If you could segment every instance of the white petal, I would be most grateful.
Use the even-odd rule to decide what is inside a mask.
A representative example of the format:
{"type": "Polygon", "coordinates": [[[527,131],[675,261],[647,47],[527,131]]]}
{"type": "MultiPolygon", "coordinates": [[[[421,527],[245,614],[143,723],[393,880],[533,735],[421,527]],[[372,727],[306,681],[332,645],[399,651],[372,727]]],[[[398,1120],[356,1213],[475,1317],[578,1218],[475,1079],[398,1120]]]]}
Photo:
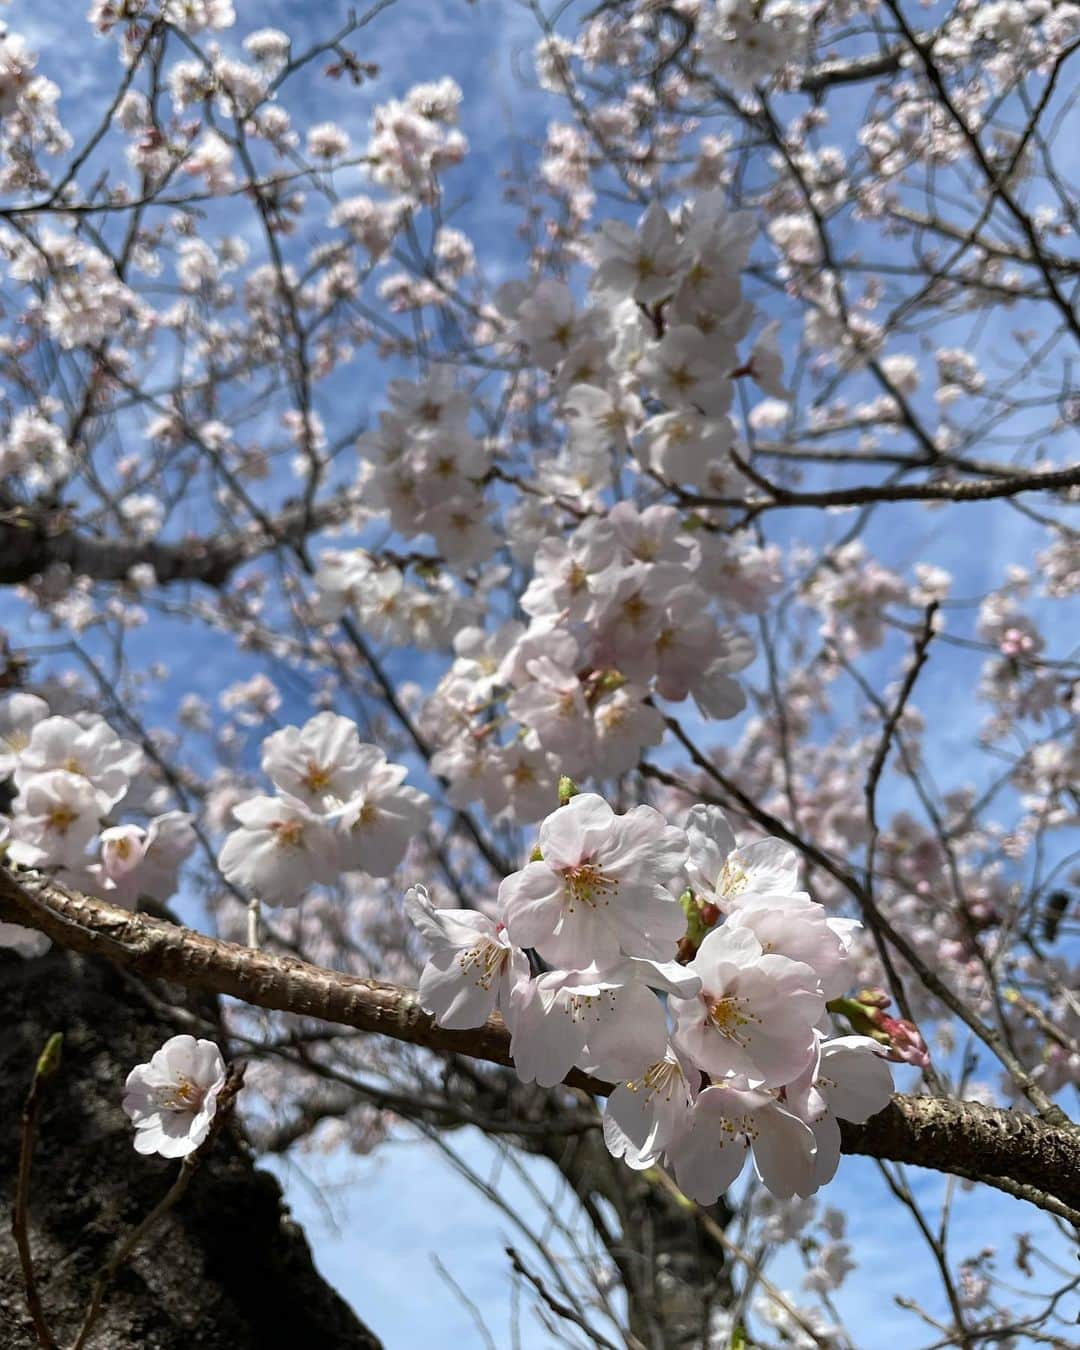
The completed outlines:
{"type": "Polygon", "coordinates": [[[695,889],[705,894],[712,892],[728,855],[736,846],[735,837],[722,811],[718,807],[698,804],[690,809],[685,827],[689,842],[689,858],[686,870],[695,889]]]}
{"type": "Polygon", "coordinates": [[[794,1195],[807,1196],[817,1189],[815,1174],[815,1139],[813,1131],[801,1120],[776,1105],[770,1105],[754,1113],[754,1123],[757,1133],[752,1144],[755,1168],[763,1183],[776,1198],[787,1199],[794,1195]]]}

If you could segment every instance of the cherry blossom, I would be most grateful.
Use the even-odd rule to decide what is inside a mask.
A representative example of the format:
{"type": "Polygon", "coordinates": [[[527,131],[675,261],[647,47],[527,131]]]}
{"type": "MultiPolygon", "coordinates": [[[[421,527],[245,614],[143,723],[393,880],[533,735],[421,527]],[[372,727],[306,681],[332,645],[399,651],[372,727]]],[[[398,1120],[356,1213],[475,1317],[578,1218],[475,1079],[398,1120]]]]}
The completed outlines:
{"type": "Polygon", "coordinates": [[[689,842],[687,872],[691,885],[701,897],[716,905],[723,912],[729,912],[748,898],[764,895],[789,896],[797,887],[799,866],[797,854],[791,847],[775,839],[759,840],[740,848],[723,812],[718,807],[698,805],[693,808],[687,818],[686,829],[689,842]]]}
{"type": "Polygon", "coordinates": [[[135,1128],[134,1145],[137,1152],[144,1154],[156,1153],[168,1158],[186,1157],[207,1139],[217,1110],[218,1098],[226,1080],[226,1066],[217,1044],[185,1034],[172,1037],[145,1063],[137,1066],[128,1074],[122,1106],[135,1128]]]}
{"type": "Polygon", "coordinates": [[[882,1046],[868,1037],[853,1035],[821,1041],[812,1065],[786,1089],[786,1098],[791,1110],[811,1127],[816,1141],[811,1185],[815,1190],[832,1179],[840,1162],[841,1136],[837,1118],[862,1123],[883,1109],[892,1094],[892,1077],[885,1060],[882,1046]]]}
{"type": "MultiPolygon", "coordinates": [[[[857,1259],[881,1286],[872,1253],[814,1196],[840,1165],[840,1126],[886,1107],[895,1062],[913,1113],[968,1098],[1048,1120],[1080,1080],[1075,970],[1078,674],[1062,606],[1080,586],[1067,508],[1076,494],[1075,218],[1066,194],[1078,6],[1032,0],[947,7],[854,0],[706,0],[520,8],[536,80],[513,82],[511,157],[477,81],[442,76],[480,58],[470,38],[416,47],[390,5],[344,20],[258,28],[233,0],[92,0],[77,97],[60,47],[0,33],[0,248],[5,280],[0,355],[0,566],[8,600],[0,649],[0,838],[15,881],[82,893],[77,916],[181,902],[182,918],[324,967],[325,979],[391,982],[428,1047],[397,1057],[381,1042],[231,999],[223,1015],[254,1057],[253,1138],[363,1149],[405,1127],[472,1119],[546,1154],[597,1221],[583,1261],[547,1271],[584,1339],[730,1342],[855,1343],[831,1297],[857,1259]],[[761,1268],[787,1243],[807,1269],[797,1294],[731,1265],[732,1307],[686,1269],[706,1204],[734,1185],[750,1156],[763,1185],[739,1190],[739,1243],[761,1268]],[[644,1177],[579,1164],[599,1116],[560,1083],[592,1074],[610,1152],[644,1177]],[[495,1043],[504,1018],[518,1079],[429,1047],[495,1043]],[[657,1213],[653,1164],[666,1167],[688,1200],[657,1213]],[[345,1100],[344,1070],[395,1105],[345,1100]],[[258,933],[258,901],[283,906],[258,933]]],[[[1015,1294],[949,1222],[981,1194],[896,1189],[949,1295],[917,1309],[943,1343],[1014,1337],[1015,1294]]],[[[35,929],[3,922],[5,961],[46,950],[35,929]]],[[[1048,1295],[1024,1328],[1052,1340],[1058,1311],[1048,1295]]],[[[1039,1283],[1025,1234],[1008,1278],[1039,1283]]]]}
{"type": "Polygon", "coordinates": [[[574,1064],[604,1078],[634,1078],[663,1054],[667,1041],[667,1023],[663,1007],[649,986],[668,992],[695,990],[698,978],[671,963],[632,961],[602,967],[594,963],[580,970],[549,972],[514,988],[508,1017],[512,1031],[511,1050],[519,1077],[549,1087],[562,1080],[574,1064]]]}
{"type": "Polygon", "coordinates": [[[261,767],[281,792],[305,803],[314,810],[324,814],[347,801],[363,783],[371,768],[382,756],[373,746],[362,747],[355,723],[333,712],[324,712],[311,719],[302,729],[290,726],[272,734],[263,742],[261,767]]]}
{"type": "Polygon", "coordinates": [[[311,884],[333,882],[341,870],[337,836],[330,825],[301,802],[287,797],[258,796],[233,806],[233,814],[239,826],[228,835],[217,860],[225,877],[268,904],[298,905],[311,884]]]}
{"type": "Polygon", "coordinates": [[[662,206],[654,204],[644,213],[635,230],[618,221],[606,221],[602,229],[598,246],[599,258],[594,284],[621,294],[629,294],[640,303],[649,304],[665,298],[674,290],[676,277],[684,262],[683,250],[675,236],[670,218],[662,206]]]}
{"type": "Polygon", "coordinates": [[[80,776],[89,782],[94,789],[103,813],[119,801],[142,766],[143,756],[138,747],[119,738],[103,719],[84,715],[81,721],[53,715],[34,723],[27,746],[20,755],[15,771],[16,785],[23,791],[37,776],[57,770],[80,776]]]}
{"type": "Polygon", "coordinates": [[[701,1204],[712,1204],[732,1185],[744,1167],[748,1151],[752,1149],[755,1169],[764,1185],[777,1197],[785,1198],[812,1187],[815,1150],[814,1134],[804,1122],[785,1108],[770,1093],[721,1083],[704,1089],[695,1100],[690,1126],[667,1148],[681,1190],[701,1204]]]}
{"type": "Polygon", "coordinates": [[[752,895],[742,898],[730,914],[725,928],[733,930],[744,928],[754,933],[765,952],[776,953],[811,966],[818,975],[824,997],[828,999],[839,996],[850,986],[853,972],[848,956],[851,934],[848,926],[856,921],[829,918],[823,906],[815,903],[805,893],[797,892],[790,895],[752,895]]]}
{"type": "Polygon", "coordinates": [[[32,694],[14,693],[6,697],[0,704],[0,778],[8,778],[16,768],[20,756],[29,744],[33,727],[49,715],[48,703],[32,694]]]}
{"type": "Polygon", "coordinates": [[[88,862],[87,848],[98,833],[102,811],[101,798],[84,776],[59,769],[36,772],[28,781],[16,800],[12,826],[12,840],[8,849],[9,856],[23,867],[62,866],[76,868],[88,862]]]}
{"type": "Polygon", "coordinates": [[[682,833],[669,827],[657,811],[642,805],[619,817],[603,799],[593,794],[578,794],[542,823],[537,845],[541,858],[503,880],[498,895],[511,939],[519,945],[535,947],[546,959],[572,970],[584,952],[598,962],[613,961],[621,955],[665,959],[684,927],[684,918],[667,885],[677,875],[686,852],[682,833]]]}
{"type": "Polygon", "coordinates": [[[132,905],[139,894],[147,894],[160,901],[168,900],[176,890],[180,868],[195,848],[196,836],[188,813],[174,811],[155,817],[146,829],[136,825],[111,826],[100,833],[101,857],[98,874],[106,897],[116,903],[132,905]]]}
{"type": "Polygon", "coordinates": [[[816,972],[811,966],[765,950],[750,928],[725,925],[707,935],[688,968],[701,978],[701,993],[693,999],[672,999],[671,1008],[676,1020],[674,1044],[712,1075],[742,1074],[753,1083],[778,1087],[798,1076],[810,1062],[815,1048],[813,1029],[825,1010],[825,1002],[816,972]]]}
{"type": "Polygon", "coordinates": [[[411,920],[434,949],[420,977],[418,995],[422,1007],[435,1016],[440,1025],[453,1029],[480,1026],[498,1006],[506,1013],[510,1010],[515,987],[529,976],[528,963],[523,953],[510,945],[504,927],[479,911],[434,909],[424,886],[414,886],[406,892],[404,904],[411,920]]]}
{"type": "Polygon", "coordinates": [[[604,1142],[613,1156],[623,1158],[627,1165],[638,1171],[650,1167],[692,1127],[692,1115],[696,1094],[694,1084],[700,1072],[670,1046],[664,1055],[651,1063],[639,1076],[620,1083],[604,1105],[604,1142]]]}
{"type": "Polygon", "coordinates": [[[401,860],[410,839],[426,828],[429,820],[428,798],[417,789],[402,785],[408,769],[387,762],[384,755],[373,746],[362,747],[364,761],[361,778],[334,817],[337,845],[344,870],[361,870],[373,876],[388,876],[401,860]]]}
{"type": "Polygon", "coordinates": [[[0,922],[0,948],[11,950],[25,958],[39,956],[49,950],[52,944],[45,935],[32,928],[28,928],[21,925],[4,922],[0,922]]]}

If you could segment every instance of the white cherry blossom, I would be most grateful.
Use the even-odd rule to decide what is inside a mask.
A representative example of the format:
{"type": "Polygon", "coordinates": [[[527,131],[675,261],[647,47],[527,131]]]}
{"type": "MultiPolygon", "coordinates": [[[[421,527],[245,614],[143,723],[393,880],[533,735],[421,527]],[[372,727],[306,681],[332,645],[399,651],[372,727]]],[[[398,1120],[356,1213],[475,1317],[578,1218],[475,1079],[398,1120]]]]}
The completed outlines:
{"type": "Polygon", "coordinates": [[[324,813],[345,803],[363,783],[373,766],[385,757],[373,746],[362,746],[355,722],[329,711],[316,715],[301,728],[288,726],[270,735],[263,742],[261,767],[279,791],[305,803],[313,810],[324,813]]]}
{"type": "Polygon", "coordinates": [[[0,703],[0,780],[7,778],[14,772],[20,756],[28,747],[34,726],[49,716],[49,708],[45,700],[29,693],[16,692],[5,697],[0,703]]]}
{"type": "Polygon", "coordinates": [[[889,1102],[893,1089],[892,1075],[883,1047],[870,1037],[850,1035],[821,1041],[811,1066],[785,1090],[789,1108],[810,1126],[815,1136],[816,1146],[812,1182],[814,1190],[828,1183],[836,1173],[841,1156],[841,1134],[837,1118],[862,1123],[883,1109],[889,1102]]]}
{"type": "Polygon", "coordinates": [[[136,1066],[127,1077],[122,1105],[135,1128],[134,1148],[141,1154],[156,1153],[168,1158],[183,1158],[199,1147],[208,1136],[217,1108],[219,1095],[226,1082],[226,1067],[220,1051],[214,1042],[179,1034],[167,1041],[146,1063],[136,1066]]]}
{"type": "Polygon", "coordinates": [[[737,1179],[745,1163],[748,1150],[752,1148],[755,1168],[763,1184],[779,1199],[813,1190],[815,1135],[803,1121],[780,1105],[771,1093],[724,1084],[704,1088],[694,1103],[691,1125],[668,1146],[667,1153],[680,1188],[700,1204],[714,1204],[737,1179]]]}
{"type": "Polygon", "coordinates": [[[417,885],[407,890],[404,903],[409,917],[434,949],[421,974],[418,991],[421,1006],[435,1017],[439,1025],[450,1028],[480,1027],[498,1006],[505,1012],[511,1007],[511,994],[518,983],[529,978],[528,962],[523,953],[510,945],[503,925],[474,910],[435,909],[425,887],[417,885]]]}
{"type": "Polygon", "coordinates": [[[579,794],[542,822],[537,843],[542,857],[502,881],[498,893],[512,941],[523,947],[534,947],[544,958],[566,969],[573,969],[585,953],[598,963],[615,961],[620,955],[667,959],[685,926],[684,916],[667,885],[679,872],[686,852],[683,832],[670,828],[656,810],[642,805],[619,817],[597,794],[579,794]]]}
{"type": "Polygon", "coordinates": [[[849,986],[852,979],[852,967],[848,956],[851,934],[849,925],[858,921],[830,919],[823,906],[814,902],[804,893],[796,892],[788,895],[752,894],[743,897],[731,911],[725,925],[726,931],[745,927],[756,936],[764,952],[777,953],[810,966],[817,973],[825,999],[838,998],[849,986]]]}
{"type": "Polygon", "coordinates": [[[430,803],[426,794],[402,783],[408,772],[404,766],[389,763],[382,752],[373,746],[362,746],[363,766],[346,802],[334,815],[338,854],[343,869],[364,871],[372,876],[389,876],[400,862],[411,839],[426,830],[430,821],[430,803]]]}
{"type": "Polygon", "coordinates": [[[591,518],[566,539],[550,537],[542,541],[533,558],[533,578],[521,599],[521,606],[528,615],[564,614],[576,620],[584,616],[591,601],[588,579],[602,572],[616,559],[616,541],[614,531],[609,522],[591,518]]]}
{"type": "Polygon", "coordinates": [[[531,728],[542,747],[557,757],[564,771],[571,774],[588,771],[592,761],[593,740],[595,733],[591,712],[586,702],[584,690],[576,673],[568,667],[557,663],[549,657],[542,656],[529,660],[527,673],[532,678],[507,700],[507,711],[525,726],[531,728]]]}
{"type": "Polygon", "coordinates": [[[337,836],[329,824],[301,802],[287,797],[258,796],[233,806],[233,814],[239,825],[225,840],[218,859],[222,872],[229,881],[249,891],[258,899],[272,905],[298,905],[311,884],[332,882],[342,871],[337,836]]]}
{"type": "Polygon", "coordinates": [[[642,685],[624,684],[598,698],[593,711],[594,739],[591,763],[593,775],[603,778],[612,778],[629,771],[637,764],[645,747],[659,745],[665,732],[663,718],[656,708],[645,702],[646,690],[642,685]]]}
{"type": "Polygon", "coordinates": [[[180,868],[195,846],[196,836],[189,814],[174,810],[155,817],[147,828],[135,825],[112,826],[100,832],[101,862],[89,869],[99,877],[106,899],[130,907],[141,893],[162,901],[170,899],[176,890],[180,868]]]}
{"type": "Polygon", "coordinates": [[[669,1046],[665,1054],[651,1063],[639,1076],[619,1083],[605,1103],[603,1125],[605,1144],[613,1156],[622,1158],[634,1170],[649,1168],[691,1127],[693,1106],[697,1093],[695,1084],[700,1078],[700,1071],[676,1050],[669,1046]]]}
{"type": "Polygon", "coordinates": [[[81,776],[94,787],[103,813],[116,804],[124,795],[143,765],[143,754],[139,747],[120,738],[101,717],[81,714],[78,719],[56,716],[44,718],[33,726],[28,744],[20,756],[15,771],[15,783],[22,791],[33,777],[55,770],[81,776]]]}
{"type": "Polygon", "coordinates": [[[654,202],[640,219],[636,230],[620,221],[610,220],[602,224],[596,247],[598,260],[594,286],[631,296],[640,303],[650,304],[669,296],[675,288],[679,272],[685,262],[684,251],[675,234],[670,218],[662,205],[654,202]]]}
{"type": "Polygon", "coordinates": [[[730,912],[743,898],[763,894],[791,894],[798,886],[798,857],[793,848],[775,839],[763,839],[740,848],[721,808],[709,805],[696,805],[688,814],[686,828],[689,844],[687,873],[691,886],[699,896],[715,904],[723,912],[730,912]]]}
{"type": "Polygon", "coordinates": [[[733,398],[733,386],[728,374],[734,354],[734,348],[725,349],[714,336],[707,336],[692,324],[682,324],[670,329],[650,351],[640,365],[640,373],[657,397],[673,409],[690,408],[713,418],[726,414],[733,398]]]}
{"type": "Polygon", "coordinates": [[[52,945],[50,939],[38,930],[7,922],[0,922],[0,948],[11,950],[23,958],[30,958],[44,954],[52,945]]]}
{"type": "Polygon", "coordinates": [[[512,1031],[511,1052],[519,1077],[548,1087],[560,1082],[574,1065],[605,1079],[635,1078],[663,1054],[667,1043],[667,1021],[663,1007],[652,990],[690,993],[698,986],[696,977],[678,965],[641,960],[617,962],[603,967],[595,963],[579,970],[556,970],[514,986],[508,1020],[512,1031]]]}
{"type": "Polygon", "coordinates": [[[677,1024],[673,1038],[675,1045],[712,1076],[743,1075],[754,1085],[781,1086],[801,1074],[815,1054],[814,1027],[826,1009],[817,974],[808,964],[766,952],[751,930],[726,924],[708,933],[687,969],[701,977],[701,992],[692,999],[672,998],[670,1005],[677,1024]]]}
{"type": "Polygon", "coordinates": [[[102,808],[100,796],[85,777],[62,770],[50,770],[30,776],[15,802],[9,857],[20,865],[30,867],[80,867],[88,863],[87,848],[99,831],[102,808]]]}
{"type": "Polygon", "coordinates": [[[481,791],[487,808],[494,819],[503,814],[518,822],[533,821],[545,815],[556,795],[559,776],[559,763],[555,756],[527,741],[518,740],[512,744],[494,748],[485,757],[481,791]]]}
{"type": "Polygon", "coordinates": [[[535,364],[550,369],[566,356],[574,345],[590,335],[596,324],[595,316],[586,313],[578,314],[570,290],[564,283],[551,279],[542,279],[516,310],[518,336],[524,341],[535,364]]]}

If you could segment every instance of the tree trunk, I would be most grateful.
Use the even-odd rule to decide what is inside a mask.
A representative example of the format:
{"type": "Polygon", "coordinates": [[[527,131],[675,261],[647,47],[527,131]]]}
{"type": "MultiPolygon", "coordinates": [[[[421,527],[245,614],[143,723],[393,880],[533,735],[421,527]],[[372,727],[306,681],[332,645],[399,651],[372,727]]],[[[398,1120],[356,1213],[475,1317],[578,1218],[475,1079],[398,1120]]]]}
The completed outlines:
{"type": "MultiPolygon", "coordinates": [[[[52,1032],[64,1033],[60,1073],[47,1086],[39,1121],[32,1169],[30,1238],[47,1325],[60,1348],[72,1345],[97,1273],[114,1247],[166,1195],[180,1164],[135,1154],[130,1126],[120,1107],[126,1074],[178,1029],[159,1013],[160,1001],[182,1006],[188,995],[144,984],[98,961],[56,951],[25,963],[0,951],[0,1203],[6,1216],[0,1236],[0,1344],[8,1350],[38,1345],[26,1307],[24,1284],[10,1226],[19,1156],[20,1114],[38,1055],[52,1032]]],[[[235,1121],[218,1136],[179,1203],[158,1223],[112,1283],[87,1350],[192,1350],[295,1350],[378,1350],[379,1341],[317,1273],[304,1235],[288,1217],[276,1179],[257,1168],[235,1121]]],[[[213,1003],[198,1007],[199,1016],[217,1017],[213,1003]]]]}
{"type": "MultiPolygon", "coordinates": [[[[603,1216],[605,1204],[618,1216],[619,1230],[609,1240],[605,1228],[599,1230],[626,1289],[629,1330],[639,1344],[653,1350],[686,1350],[707,1344],[711,1311],[730,1304],[732,1292],[726,1254],[701,1223],[701,1212],[694,1206],[682,1207],[643,1174],[633,1171],[609,1153],[599,1131],[561,1140],[545,1137],[523,1139],[523,1145],[551,1159],[564,1175],[590,1215],[603,1216]]],[[[722,1228],[730,1221],[730,1212],[723,1202],[708,1209],[722,1228]]]]}
{"type": "MultiPolygon", "coordinates": [[[[607,1151],[600,1128],[572,1135],[534,1131],[518,1136],[520,1150],[549,1159],[576,1193],[619,1275],[626,1295],[629,1344],[652,1350],[687,1350],[706,1344],[713,1310],[731,1305],[732,1289],[726,1251],[715,1239],[705,1218],[724,1228],[733,1217],[725,1201],[706,1207],[679,1203],[644,1173],[634,1171],[607,1151]]],[[[459,1104],[474,1102],[479,1118],[529,1121],[535,1125],[549,1115],[556,1123],[566,1108],[565,1091],[524,1084],[510,1073],[479,1073],[469,1061],[454,1056],[443,1086],[459,1104]]],[[[596,1110],[595,1103],[580,1102],[577,1111],[596,1110]]]]}

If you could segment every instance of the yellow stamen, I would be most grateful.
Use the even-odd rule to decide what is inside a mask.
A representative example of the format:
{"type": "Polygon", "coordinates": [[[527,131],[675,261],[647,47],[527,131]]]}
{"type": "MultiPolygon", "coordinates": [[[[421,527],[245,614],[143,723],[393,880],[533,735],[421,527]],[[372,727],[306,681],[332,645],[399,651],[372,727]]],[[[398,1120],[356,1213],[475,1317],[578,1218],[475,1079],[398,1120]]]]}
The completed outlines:
{"type": "Polygon", "coordinates": [[[568,911],[573,912],[575,904],[579,903],[594,908],[609,905],[611,896],[618,894],[618,879],[604,875],[593,863],[582,863],[564,870],[565,885],[569,895],[568,911]]]}

